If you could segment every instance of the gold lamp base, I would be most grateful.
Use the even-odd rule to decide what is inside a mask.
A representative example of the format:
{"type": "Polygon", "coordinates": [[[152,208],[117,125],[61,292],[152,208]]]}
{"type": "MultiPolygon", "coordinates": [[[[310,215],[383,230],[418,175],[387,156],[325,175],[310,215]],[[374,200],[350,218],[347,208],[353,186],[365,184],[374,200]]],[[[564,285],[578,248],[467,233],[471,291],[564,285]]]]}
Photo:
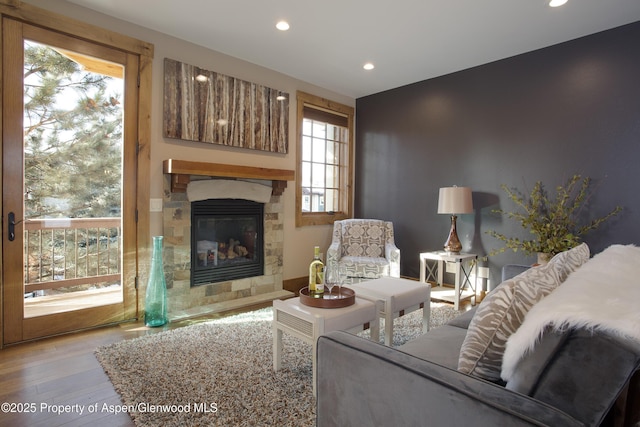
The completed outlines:
{"type": "Polygon", "coordinates": [[[452,214],[451,219],[451,227],[448,238],[444,245],[444,250],[449,253],[455,254],[459,254],[462,249],[462,245],[459,239],[457,234],[456,223],[457,216],[452,214]]]}

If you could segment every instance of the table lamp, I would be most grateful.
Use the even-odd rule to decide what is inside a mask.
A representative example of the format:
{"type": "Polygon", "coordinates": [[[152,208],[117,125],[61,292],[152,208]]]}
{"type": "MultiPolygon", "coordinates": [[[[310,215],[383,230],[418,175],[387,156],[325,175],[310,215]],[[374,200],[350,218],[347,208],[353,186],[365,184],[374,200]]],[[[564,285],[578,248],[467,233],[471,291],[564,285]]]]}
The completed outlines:
{"type": "Polygon", "coordinates": [[[444,250],[449,253],[457,254],[461,252],[462,246],[457,235],[456,224],[457,214],[464,214],[473,213],[472,192],[469,187],[460,187],[455,186],[440,188],[439,192],[438,209],[438,214],[451,214],[451,227],[448,238],[444,245],[444,250]]]}

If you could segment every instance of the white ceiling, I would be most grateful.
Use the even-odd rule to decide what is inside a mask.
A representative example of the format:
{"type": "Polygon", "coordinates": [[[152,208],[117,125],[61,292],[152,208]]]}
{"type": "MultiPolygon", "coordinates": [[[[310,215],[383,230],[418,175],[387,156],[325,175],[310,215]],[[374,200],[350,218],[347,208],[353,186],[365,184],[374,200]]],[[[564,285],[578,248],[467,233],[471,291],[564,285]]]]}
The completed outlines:
{"type": "Polygon", "coordinates": [[[542,0],[355,0],[68,0],[75,3],[101,12],[274,70],[333,91],[356,98],[483,64],[640,20],[640,0],[570,0],[561,8],[551,8],[542,0]],[[276,31],[275,24],[281,19],[289,20],[291,27],[287,32],[276,31]],[[363,71],[363,63],[374,62],[376,68],[371,71],[363,71]]]}

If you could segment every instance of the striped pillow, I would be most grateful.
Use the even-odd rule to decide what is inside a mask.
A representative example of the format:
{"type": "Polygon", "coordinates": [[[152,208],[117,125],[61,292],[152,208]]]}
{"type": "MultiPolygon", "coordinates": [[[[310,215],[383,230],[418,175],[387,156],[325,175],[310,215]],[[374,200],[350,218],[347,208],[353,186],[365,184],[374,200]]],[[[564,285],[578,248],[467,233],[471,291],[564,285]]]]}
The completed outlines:
{"type": "Polygon", "coordinates": [[[531,268],[513,278],[502,283],[485,298],[479,306],[470,324],[460,352],[458,367],[460,372],[474,375],[492,381],[499,381],[503,354],[509,337],[519,328],[530,308],[551,292],[567,278],[569,274],[589,259],[589,250],[587,245],[583,243],[577,247],[557,255],[546,265],[531,268]]]}

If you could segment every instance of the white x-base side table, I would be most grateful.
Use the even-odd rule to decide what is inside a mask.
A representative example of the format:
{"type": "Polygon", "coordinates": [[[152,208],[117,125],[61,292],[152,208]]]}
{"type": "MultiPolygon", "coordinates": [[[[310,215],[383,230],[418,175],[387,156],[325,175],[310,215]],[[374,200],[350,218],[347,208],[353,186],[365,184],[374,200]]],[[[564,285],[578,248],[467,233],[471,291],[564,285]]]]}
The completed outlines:
{"type": "Polygon", "coordinates": [[[476,304],[477,260],[477,255],[468,253],[453,254],[445,251],[435,251],[419,253],[420,267],[420,281],[427,284],[431,279],[435,282],[437,286],[431,289],[431,298],[454,302],[454,310],[459,310],[460,301],[469,298],[473,298],[473,304],[476,304]],[[449,287],[444,287],[443,278],[445,270],[445,263],[455,263],[455,281],[453,293],[449,287]],[[473,272],[473,283],[471,279],[473,272]],[[428,261],[434,261],[430,264],[428,261]]]}
{"type": "MultiPolygon", "coordinates": [[[[393,277],[384,277],[361,282],[347,286],[353,289],[358,297],[377,302],[380,311],[379,316],[385,319],[385,331],[384,344],[391,347],[393,340],[393,323],[394,319],[416,310],[423,309],[423,332],[425,333],[429,330],[430,314],[430,298],[431,284],[393,277]]],[[[380,336],[374,336],[372,327],[371,339],[377,342],[380,336]]]]}
{"type": "Polygon", "coordinates": [[[312,360],[313,394],[316,395],[316,359],[317,341],[320,336],[326,333],[337,330],[344,330],[352,332],[361,331],[369,324],[372,336],[379,334],[379,326],[378,311],[375,303],[357,297],[353,305],[341,308],[318,308],[305,305],[300,302],[300,297],[273,301],[273,367],[275,372],[281,368],[283,350],[282,337],[283,331],[312,345],[312,360]]]}

